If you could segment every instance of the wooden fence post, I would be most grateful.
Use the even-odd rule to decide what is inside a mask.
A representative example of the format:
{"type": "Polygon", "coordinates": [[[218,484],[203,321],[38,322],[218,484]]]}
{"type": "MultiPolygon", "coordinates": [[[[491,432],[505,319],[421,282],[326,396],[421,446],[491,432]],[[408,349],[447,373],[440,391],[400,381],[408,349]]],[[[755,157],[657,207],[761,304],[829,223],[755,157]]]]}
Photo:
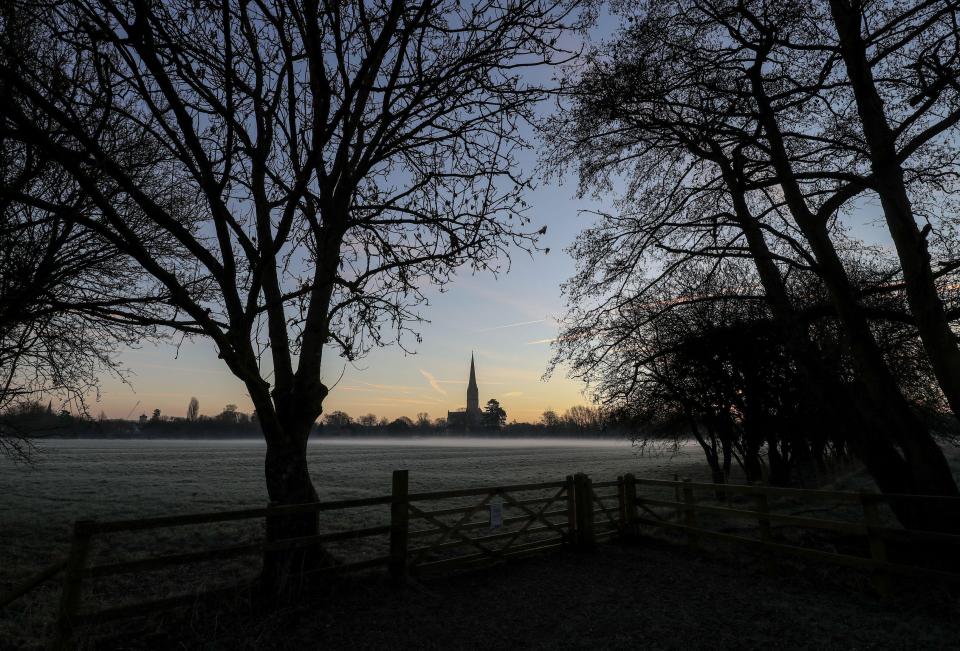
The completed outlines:
{"type": "MultiPolygon", "coordinates": [[[[674,485],[674,502],[679,503],[682,501],[680,485],[674,485]]],[[[678,523],[682,521],[684,512],[682,507],[678,505],[675,510],[675,516],[678,523]]],[[[675,473],[673,477],[673,482],[680,482],[679,475],[675,473]]]]}
{"type": "Polygon", "coordinates": [[[390,552],[389,571],[394,581],[399,584],[405,582],[407,570],[407,558],[409,523],[408,494],[408,470],[394,470],[392,476],[392,490],[390,536],[390,552]]]}
{"type": "MultiPolygon", "coordinates": [[[[768,543],[772,542],[772,537],[771,522],[768,516],[769,512],[769,504],[766,492],[759,492],[756,494],[758,517],[758,522],[760,538],[764,543],[768,543]]],[[[766,569],[771,572],[775,571],[776,567],[772,554],[764,547],[765,565],[766,569]]],[[[762,486],[760,490],[765,490],[762,486]]]]}
{"type": "Polygon", "coordinates": [[[757,502],[757,510],[759,514],[758,521],[760,535],[760,539],[765,542],[772,542],[771,522],[768,516],[769,510],[769,504],[766,492],[760,492],[756,494],[757,502]]]}
{"type": "Polygon", "coordinates": [[[627,539],[634,539],[638,537],[638,511],[636,499],[636,481],[635,477],[631,472],[623,476],[624,514],[625,512],[625,531],[627,539]]]}
{"type": "Polygon", "coordinates": [[[873,580],[874,586],[881,598],[886,599],[890,597],[892,593],[889,576],[884,570],[881,564],[888,563],[886,545],[878,529],[882,525],[877,507],[877,502],[870,498],[872,494],[866,491],[861,491],[860,500],[863,510],[871,558],[878,564],[873,571],[873,580]]]}
{"type": "Polygon", "coordinates": [[[72,637],[74,626],[74,620],[78,612],[82,593],[82,582],[89,554],[91,538],[95,530],[95,522],[90,520],[75,521],[70,552],[65,570],[63,588],[60,600],[56,634],[53,645],[54,649],[67,649],[72,648],[72,637]]]}
{"type": "Polygon", "coordinates": [[[624,477],[621,475],[617,477],[617,489],[618,511],[618,524],[620,531],[622,537],[627,527],[626,501],[624,481],[624,477]]]}
{"type": "Polygon", "coordinates": [[[578,534],[577,529],[576,506],[576,489],[574,475],[567,475],[566,480],[567,520],[568,529],[566,542],[572,546],[576,547],[578,534]]]}
{"type": "MultiPolygon", "coordinates": [[[[692,486],[688,485],[692,482],[688,477],[683,480],[684,485],[683,490],[683,498],[685,514],[685,526],[695,529],[697,526],[697,517],[694,508],[695,500],[692,486]]],[[[699,536],[693,531],[688,531],[688,545],[693,549],[698,549],[700,545],[699,542],[699,536]]]]}
{"type": "Polygon", "coordinates": [[[592,482],[586,474],[578,473],[574,476],[575,488],[577,532],[577,547],[582,550],[591,550],[595,545],[594,530],[592,482]]]}

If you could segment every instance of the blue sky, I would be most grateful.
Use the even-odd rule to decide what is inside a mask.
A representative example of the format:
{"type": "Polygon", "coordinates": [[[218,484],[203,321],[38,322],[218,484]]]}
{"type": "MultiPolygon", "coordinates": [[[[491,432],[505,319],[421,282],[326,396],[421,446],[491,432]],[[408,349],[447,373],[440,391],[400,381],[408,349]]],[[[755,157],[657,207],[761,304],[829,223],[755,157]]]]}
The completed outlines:
{"type": "MultiPolygon", "coordinates": [[[[528,195],[533,227],[549,226],[540,244],[551,249],[549,254],[514,251],[510,271],[497,277],[462,270],[444,294],[431,289],[430,302],[421,312],[428,321],[418,329],[424,339],[411,356],[395,346],[376,350],[352,365],[329,354],[324,363],[324,380],[335,386],[325,404],[325,411],[343,410],[355,417],[369,412],[389,418],[426,412],[433,418],[446,415],[446,411],[463,407],[471,351],[475,354],[481,401],[497,398],[511,419],[535,421],[547,407],[562,411],[572,405],[587,402],[581,393],[582,385],[558,373],[548,382],[541,380],[551,355],[550,340],[558,334],[556,319],[563,311],[560,284],[573,273],[574,264],[564,250],[592,217],[579,214],[589,203],[575,198],[575,181],[542,183],[528,195]]],[[[184,415],[191,396],[199,398],[201,413],[216,414],[229,402],[246,411],[252,410],[243,386],[229,373],[208,342],[201,339],[186,342],[177,350],[173,345],[148,346],[123,352],[122,364],[131,371],[129,386],[113,378],[104,378],[100,402],[91,406],[93,414],[103,411],[110,417],[136,416],[159,408],[164,414],[184,415]]],[[[525,162],[529,169],[536,163],[532,155],[525,162]]]]}
{"type": "MultiPolygon", "coordinates": [[[[392,418],[426,412],[433,418],[446,416],[446,411],[463,407],[471,352],[475,355],[481,403],[496,397],[508,414],[508,420],[535,421],[548,407],[559,411],[588,401],[582,394],[582,383],[571,381],[560,371],[547,382],[541,380],[551,357],[550,341],[558,332],[557,318],[564,312],[560,286],[574,271],[574,264],[565,250],[592,218],[580,211],[598,206],[575,198],[576,181],[570,178],[540,183],[527,196],[533,230],[545,224],[548,232],[539,242],[550,254],[514,251],[509,272],[496,276],[462,270],[445,292],[429,291],[430,303],[420,313],[429,321],[418,328],[423,340],[410,356],[396,345],[376,350],[352,365],[329,354],[324,361],[324,381],[336,384],[324,404],[324,411],[343,410],[355,417],[368,413],[392,418]]],[[[103,378],[99,403],[91,405],[91,413],[105,412],[108,417],[134,417],[157,408],[169,415],[184,416],[191,396],[197,397],[203,414],[218,414],[227,403],[236,403],[244,412],[253,410],[244,388],[226,369],[209,342],[199,339],[176,347],[149,345],[122,353],[121,364],[130,371],[128,384],[111,377],[103,378]]],[[[598,40],[611,33],[618,20],[602,11],[590,37],[598,40]]],[[[538,152],[528,151],[519,159],[524,172],[534,173],[538,152]]],[[[543,79],[552,73],[545,70],[527,70],[529,77],[543,79]]],[[[571,48],[579,38],[570,33],[571,48]]],[[[536,140],[532,133],[526,133],[532,143],[536,140]]]]}
{"type": "MultiPolygon", "coordinates": [[[[548,407],[560,411],[586,401],[580,383],[567,379],[561,370],[548,381],[541,379],[551,357],[550,341],[558,332],[556,318],[564,312],[560,284],[574,272],[574,263],[564,251],[593,218],[582,210],[612,207],[576,198],[575,179],[543,182],[527,195],[533,228],[549,227],[540,243],[551,253],[530,255],[515,250],[510,271],[499,276],[462,271],[444,293],[430,290],[430,304],[421,311],[427,321],[418,329],[423,338],[412,356],[396,346],[378,349],[351,365],[328,353],[324,363],[324,380],[334,387],[324,405],[325,411],[342,410],[355,417],[368,413],[392,418],[426,412],[433,418],[445,416],[447,410],[463,407],[471,352],[475,354],[481,401],[498,398],[508,415],[508,420],[535,421],[548,407]]],[[[218,414],[230,402],[249,412],[252,408],[242,385],[229,373],[208,342],[200,339],[179,346],[149,346],[123,352],[121,362],[131,372],[128,385],[109,377],[103,379],[100,401],[90,407],[94,414],[104,411],[109,417],[135,417],[158,408],[167,415],[184,415],[191,396],[198,397],[203,414],[218,414]]],[[[878,207],[867,202],[854,212],[853,234],[880,244],[888,238],[878,220],[878,207]]],[[[594,40],[611,33],[617,20],[604,14],[593,34],[594,40]]],[[[525,172],[533,172],[537,153],[529,152],[521,161],[525,172]]]]}

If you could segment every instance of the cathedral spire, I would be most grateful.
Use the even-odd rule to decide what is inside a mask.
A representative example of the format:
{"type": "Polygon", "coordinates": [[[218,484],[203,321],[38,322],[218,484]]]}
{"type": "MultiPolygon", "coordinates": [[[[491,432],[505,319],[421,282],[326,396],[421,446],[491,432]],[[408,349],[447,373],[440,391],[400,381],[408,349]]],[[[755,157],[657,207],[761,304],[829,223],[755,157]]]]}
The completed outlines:
{"type": "Polygon", "coordinates": [[[479,393],[476,379],[474,357],[473,352],[471,352],[470,375],[467,390],[467,412],[475,412],[479,411],[479,393]]]}

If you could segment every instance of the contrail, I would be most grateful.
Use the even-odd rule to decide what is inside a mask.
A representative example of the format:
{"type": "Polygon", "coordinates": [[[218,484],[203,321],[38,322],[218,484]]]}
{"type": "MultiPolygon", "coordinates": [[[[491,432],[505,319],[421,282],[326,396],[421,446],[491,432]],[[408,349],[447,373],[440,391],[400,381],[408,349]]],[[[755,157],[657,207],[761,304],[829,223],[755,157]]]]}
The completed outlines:
{"type": "Polygon", "coordinates": [[[445,396],[447,395],[446,391],[440,386],[440,384],[432,374],[427,371],[423,369],[419,369],[421,374],[426,378],[435,391],[445,396]]]}
{"type": "Polygon", "coordinates": [[[498,326],[479,329],[474,332],[486,332],[517,327],[545,322],[549,319],[542,319],[520,322],[514,323],[498,326]]]}

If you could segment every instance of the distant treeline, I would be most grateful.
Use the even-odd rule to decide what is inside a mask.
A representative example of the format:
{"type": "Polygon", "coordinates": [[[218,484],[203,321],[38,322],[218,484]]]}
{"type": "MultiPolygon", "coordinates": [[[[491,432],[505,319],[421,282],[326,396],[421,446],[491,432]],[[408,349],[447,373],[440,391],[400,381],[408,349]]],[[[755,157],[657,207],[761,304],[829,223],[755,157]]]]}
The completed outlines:
{"type": "Polygon", "coordinates": [[[64,410],[55,410],[51,402],[46,405],[33,402],[16,406],[0,415],[0,427],[35,438],[219,438],[256,437],[260,435],[256,419],[247,414],[229,409],[214,417],[198,415],[191,419],[162,416],[159,410],[154,410],[152,417],[142,416],[138,420],[108,419],[102,414],[97,419],[86,415],[76,415],[64,410]]]}
{"type": "Polygon", "coordinates": [[[506,422],[506,416],[496,400],[490,400],[487,404],[483,423],[480,427],[466,430],[449,426],[445,418],[432,418],[425,412],[418,413],[414,419],[404,416],[392,420],[370,413],[354,418],[342,411],[335,411],[325,415],[315,431],[321,435],[355,436],[393,434],[416,435],[439,435],[464,434],[502,437],[533,436],[553,437],[564,436],[583,438],[601,438],[624,435],[630,431],[632,424],[617,415],[598,408],[580,405],[569,408],[562,414],[552,410],[544,411],[536,422],[506,422]]]}
{"type": "MultiPolygon", "coordinates": [[[[65,410],[55,410],[52,403],[31,402],[19,405],[0,415],[3,427],[29,434],[36,438],[257,438],[261,435],[256,415],[240,412],[235,405],[227,405],[222,412],[214,416],[199,415],[199,403],[192,399],[186,417],[166,416],[156,408],[149,417],[144,413],[136,420],[97,418],[75,415],[65,410]]],[[[450,436],[459,435],[501,437],[550,437],[601,438],[622,437],[631,434],[633,425],[629,420],[593,407],[574,406],[562,413],[546,410],[536,422],[504,422],[502,410],[479,427],[471,429],[449,428],[445,418],[431,419],[427,413],[418,413],[415,419],[404,416],[394,419],[368,414],[355,418],[342,411],[335,411],[325,415],[315,427],[313,435],[328,437],[450,436]]]]}

